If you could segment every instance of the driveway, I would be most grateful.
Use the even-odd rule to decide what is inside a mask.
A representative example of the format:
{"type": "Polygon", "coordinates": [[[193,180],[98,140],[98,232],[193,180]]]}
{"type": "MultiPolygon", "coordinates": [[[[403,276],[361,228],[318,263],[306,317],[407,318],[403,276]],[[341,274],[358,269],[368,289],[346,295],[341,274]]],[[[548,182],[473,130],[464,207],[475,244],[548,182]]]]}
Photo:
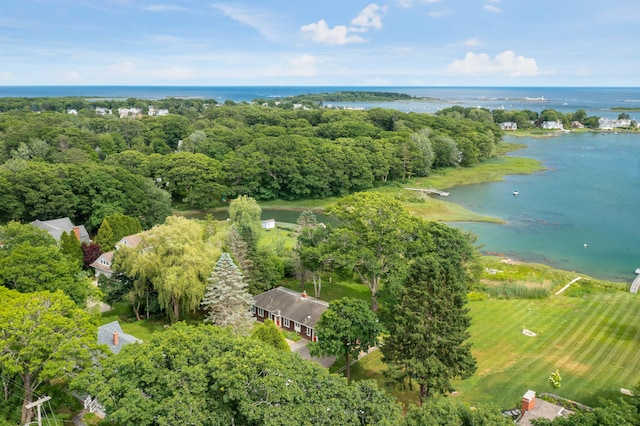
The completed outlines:
{"type": "Polygon", "coordinates": [[[335,361],[335,357],[312,357],[309,352],[307,345],[310,342],[302,337],[299,341],[286,340],[290,347],[292,352],[296,352],[304,359],[313,361],[318,363],[324,367],[328,368],[333,365],[335,361]]]}

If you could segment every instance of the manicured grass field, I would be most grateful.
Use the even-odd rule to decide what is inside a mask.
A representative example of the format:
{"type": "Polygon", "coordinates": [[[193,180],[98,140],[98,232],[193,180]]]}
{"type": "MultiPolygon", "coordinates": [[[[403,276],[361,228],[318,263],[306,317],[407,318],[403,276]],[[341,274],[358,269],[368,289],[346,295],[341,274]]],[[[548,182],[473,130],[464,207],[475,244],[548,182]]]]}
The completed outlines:
{"type": "MultiPolygon", "coordinates": [[[[574,298],[562,295],[540,300],[489,300],[474,302],[469,305],[473,321],[470,331],[474,354],[478,363],[478,370],[473,377],[455,384],[457,397],[471,404],[488,403],[503,408],[515,407],[528,388],[540,392],[554,392],[564,397],[590,405],[597,405],[600,397],[614,399],[620,397],[619,388],[633,388],[638,383],[640,364],[640,310],[638,297],[621,291],[574,298]],[[562,386],[554,391],[547,380],[551,372],[558,368],[562,378],[562,386]],[[537,337],[527,337],[521,333],[524,328],[537,333],[537,337]]],[[[352,371],[353,378],[370,378],[383,379],[381,372],[384,368],[378,352],[362,360],[352,371]]],[[[408,393],[389,389],[405,402],[417,402],[417,391],[408,393]]]]}

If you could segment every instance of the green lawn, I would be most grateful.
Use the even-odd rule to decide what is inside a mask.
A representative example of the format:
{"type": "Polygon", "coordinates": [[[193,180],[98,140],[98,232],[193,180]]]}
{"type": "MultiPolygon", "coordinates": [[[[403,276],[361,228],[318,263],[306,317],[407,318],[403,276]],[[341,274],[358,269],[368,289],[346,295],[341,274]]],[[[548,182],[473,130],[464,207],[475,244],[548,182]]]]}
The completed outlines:
{"type": "MultiPolygon", "coordinates": [[[[345,280],[337,275],[333,280],[333,283],[330,283],[327,277],[323,277],[321,290],[320,299],[329,301],[346,297],[359,299],[371,302],[371,293],[366,285],[345,280]]],[[[310,281],[305,284],[304,288],[301,288],[299,280],[290,280],[282,284],[288,288],[300,292],[304,289],[309,296],[315,296],[313,283],[310,281]]]]}
{"type": "MultiPolygon", "coordinates": [[[[631,389],[638,383],[640,330],[640,312],[636,296],[622,292],[614,292],[576,298],[560,295],[541,300],[488,300],[470,303],[470,312],[473,320],[470,331],[474,354],[478,363],[478,370],[472,378],[456,383],[457,397],[471,404],[488,403],[504,408],[514,407],[529,388],[542,393],[554,391],[546,381],[552,371],[559,369],[562,379],[562,386],[554,392],[564,397],[590,405],[597,405],[600,397],[617,399],[621,387],[631,389]],[[522,334],[523,327],[537,333],[538,337],[528,337],[522,334]]],[[[373,353],[351,371],[354,378],[375,378],[382,381],[383,366],[379,353],[373,353]]],[[[389,389],[403,401],[416,402],[417,392],[401,393],[396,389],[389,389]]]]}

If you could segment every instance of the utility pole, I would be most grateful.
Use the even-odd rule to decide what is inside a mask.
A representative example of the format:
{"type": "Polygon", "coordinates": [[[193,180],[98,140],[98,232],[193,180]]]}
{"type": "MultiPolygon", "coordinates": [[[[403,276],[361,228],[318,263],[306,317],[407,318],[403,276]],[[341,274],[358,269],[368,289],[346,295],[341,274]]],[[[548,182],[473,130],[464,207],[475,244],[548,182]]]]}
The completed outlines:
{"type": "Polygon", "coordinates": [[[50,400],[51,398],[50,396],[46,396],[42,398],[41,398],[36,401],[29,404],[25,406],[25,408],[30,409],[34,407],[37,407],[37,420],[38,426],[42,426],[41,407],[41,405],[45,402],[50,400]]]}

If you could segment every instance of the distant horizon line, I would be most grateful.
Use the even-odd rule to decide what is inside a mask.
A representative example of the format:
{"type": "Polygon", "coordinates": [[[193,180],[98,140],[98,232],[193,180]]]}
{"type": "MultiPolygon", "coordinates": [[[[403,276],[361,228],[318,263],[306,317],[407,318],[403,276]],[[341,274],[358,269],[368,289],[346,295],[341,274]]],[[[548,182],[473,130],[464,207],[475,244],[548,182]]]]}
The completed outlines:
{"type": "Polygon", "coordinates": [[[535,85],[511,86],[479,85],[368,85],[358,84],[346,85],[342,84],[334,85],[320,85],[316,84],[300,85],[283,85],[273,84],[259,85],[239,84],[217,85],[204,85],[200,84],[186,85],[158,84],[154,85],[144,84],[101,84],[91,85],[81,84],[77,85],[69,84],[25,84],[23,85],[0,85],[0,88],[26,88],[31,87],[35,88],[52,87],[150,87],[170,87],[193,88],[201,88],[206,87],[210,88],[223,87],[241,87],[245,88],[256,87],[271,87],[275,88],[282,87],[298,88],[311,87],[368,87],[391,88],[494,88],[502,88],[506,89],[513,88],[574,88],[578,89],[582,88],[587,89],[640,89],[640,86],[584,86],[562,85],[543,85],[539,86],[535,85]]]}

